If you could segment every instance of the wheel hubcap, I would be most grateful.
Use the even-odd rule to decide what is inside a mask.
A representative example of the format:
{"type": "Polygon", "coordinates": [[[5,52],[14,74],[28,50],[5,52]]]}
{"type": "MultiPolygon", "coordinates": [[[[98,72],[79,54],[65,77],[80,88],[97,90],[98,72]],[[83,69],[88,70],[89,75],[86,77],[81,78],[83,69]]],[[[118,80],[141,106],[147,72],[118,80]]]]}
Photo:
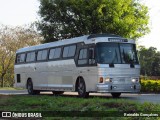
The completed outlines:
{"type": "Polygon", "coordinates": [[[31,85],[32,84],[28,83],[28,92],[31,93],[31,85]]]}

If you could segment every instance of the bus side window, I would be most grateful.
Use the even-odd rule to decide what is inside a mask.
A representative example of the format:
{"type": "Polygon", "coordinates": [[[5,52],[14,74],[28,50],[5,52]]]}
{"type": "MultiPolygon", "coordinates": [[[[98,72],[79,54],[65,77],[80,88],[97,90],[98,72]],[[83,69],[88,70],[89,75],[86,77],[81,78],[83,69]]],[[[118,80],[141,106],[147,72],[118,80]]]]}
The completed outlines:
{"type": "Polygon", "coordinates": [[[25,62],[25,54],[21,54],[20,60],[21,64],[23,62],[25,62]]]}
{"type": "Polygon", "coordinates": [[[46,50],[40,50],[39,52],[38,50],[37,61],[42,60],[46,60],[47,59],[47,55],[48,51],[46,50]]]}
{"type": "Polygon", "coordinates": [[[63,58],[69,57],[73,57],[75,54],[76,49],[76,45],[70,45],[72,46],[68,46],[64,47],[63,54],[63,58]]]}
{"type": "Polygon", "coordinates": [[[79,53],[78,62],[79,65],[83,65],[87,64],[87,48],[85,49],[81,49],[79,53]]]}
{"type": "Polygon", "coordinates": [[[71,57],[75,55],[76,47],[76,45],[73,45],[69,47],[68,53],[68,57],[71,57]]]}
{"type": "Polygon", "coordinates": [[[42,52],[43,51],[38,51],[37,57],[37,61],[40,60],[41,60],[42,52]]]}
{"type": "Polygon", "coordinates": [[[29,62],[30,60],[31,54],[29,53],[27,53],[26,62],[29,62]]]}
{"type": "Polygon", "coordinates": [[[60,58],[61,52],[61,48],[56,48],[55,51],[53,59],[54,58],[55,59],[60,58]]]}
{"type": "Polygon", "coordinates": [[[29,52],[28,54],[27,52],[26,62],[34,62],[35,60],[35,52],[29,52]]]}
{"type": "Polygon", "coordinates": [[[54,49],[50,49],[49,56],[50,61],[52,59],[56,59],[60,58],[61,52],[61,48],[52,48],[54,49]]]}
{"type": "Polygon", "coordinates": [[[30,61],[31,62],[35,61],[35,52],[31,52],[30,61]]]}

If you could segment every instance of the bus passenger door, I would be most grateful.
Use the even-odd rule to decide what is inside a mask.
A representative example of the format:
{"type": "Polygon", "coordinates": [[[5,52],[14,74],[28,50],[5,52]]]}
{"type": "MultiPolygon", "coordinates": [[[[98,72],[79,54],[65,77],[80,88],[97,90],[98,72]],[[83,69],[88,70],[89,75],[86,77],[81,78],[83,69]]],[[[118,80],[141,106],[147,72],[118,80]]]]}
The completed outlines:
{"type": "Polygon", "coordinates": [[[78,54],[77,59],[77,70],[78,76],[81,76],[84,80],[87,87],[88,84],[88,71],[89,73],[88,64],[88,47],[86,46],[84,46],[80,48],[77,54],[78,54]]]}
{"type": "Polygon", "coordinates": [[[84,79],[86,86],[86,90],[89,91],[95,91],[96,86],[97,82],[97,70],[95,58],[95,54],[94,50],[95,52],[94,46],[89,46],[89,45],[87,46],[83,46],[83,48],[80,48],[79,51],[77,58],[77,62],[78,76],[84,77],[82,78],[84,79]]]}
{"type": "Polygon", "coordinates": [[[89,52],[88,57],[88,82],[89,86],[88,84],[88,90],[91,91],[96,91],[96,88],[98,80],[98,74],[97,70],[98,72],[97,67],[95,56],[96,56],[95,53],[95,47],[94,46],[90,46],[89,49],[88,54],[89,52]]]}

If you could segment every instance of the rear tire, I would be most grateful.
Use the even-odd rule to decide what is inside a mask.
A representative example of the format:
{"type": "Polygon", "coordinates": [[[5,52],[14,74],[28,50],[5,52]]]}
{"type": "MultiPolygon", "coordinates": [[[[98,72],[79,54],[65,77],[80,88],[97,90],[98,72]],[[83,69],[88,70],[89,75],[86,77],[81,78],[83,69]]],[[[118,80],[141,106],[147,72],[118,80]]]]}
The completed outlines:
{"type": "Polygon", "coordinates": [[[112,97],[115,98],[119,98],[121,94],[122,93],[111,93],[112,97]]]}
{"type": "Polygon", "coordinates": [[[40,94],[40,91],[38,90],[34,90],[33,88],[33,84],[31,80],[28,80],[27,85],[28,94],[31,95],[40,94]]]}
{"type": "Polygon", "coordinates": [[[51,92],[55,95],[60,95],[64,93],[64,91],[53,91],[51,92]]]}
{"type": "Polygon", "coordinates": [[[78,85],[77,88],[79,97],[85,98],[89,97],[89,92],[86,92],[86,87],[85,82],[81,77],[78,81],[78,85]]]}

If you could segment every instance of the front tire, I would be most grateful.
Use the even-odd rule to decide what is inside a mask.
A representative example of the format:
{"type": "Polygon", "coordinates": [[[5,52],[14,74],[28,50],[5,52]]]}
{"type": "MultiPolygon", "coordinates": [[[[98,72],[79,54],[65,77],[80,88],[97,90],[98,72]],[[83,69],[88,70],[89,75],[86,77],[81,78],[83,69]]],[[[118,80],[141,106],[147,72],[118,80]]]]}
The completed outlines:
{"type": "Polygon", "coordinates": [[[89,92],[86,92],[86,87],[85,82],[82,78],[80,79],[79,79],[77,88],[79,97],[85,98],[89,97],[89,92]]]}
{"type": "Polygon", "coordinates": [[[119,98],[121,94],[122,93],[111,93],[112,97],[115,98],[119,98]]]}
{"type": "Polygon", "coordinates": [[[31,80],[28,80],[27,85],[28,94],[31,95],[40,94],[40,91],[36,90],[33,89],[33,84],[31,80]]]}

